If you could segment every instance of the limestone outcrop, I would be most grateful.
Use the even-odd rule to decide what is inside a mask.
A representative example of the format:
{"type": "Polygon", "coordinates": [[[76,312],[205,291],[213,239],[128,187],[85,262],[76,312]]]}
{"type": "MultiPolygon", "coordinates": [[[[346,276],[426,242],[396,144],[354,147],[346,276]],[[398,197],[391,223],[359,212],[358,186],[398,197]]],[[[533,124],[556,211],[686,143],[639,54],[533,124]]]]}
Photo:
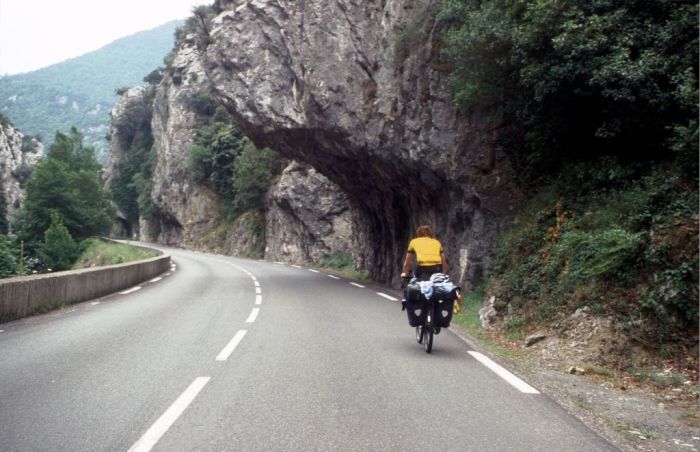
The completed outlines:
{"type": "Polygon", "coordinates": [[[44,150],[43,145],[34,138],[26,136],[3,118],[0,118],[0,184],[1,194],[5,199],[8,217],[12,218],[22,206],[25,193],[23,188],[32,168],[43,154],[44,150]]]}
{"type": "Polygon", "coordinates": [[[265,258],[276,261],[314,263],[335,252],[342,252],[349,255],[353,255],[353,216],[347,196],[334,184],[310,166],[293,161],[284,171],[276,184],[269,190],[266,205],[266,239],[265,258]]]}
{"type": "Polygon", "coordinates": [[[190,167],[189,158],[196,131],[205,118],[192,108],[192,101],[207,90],[206,78],[200,63],[194,39],[185,41],[177,50],[174,59],[156,89],[151,126],[154,141],[153,148],[156,158],[151,196],[157,224],[147,225],[152,238],[162,243],[196,248],[198,239],[219,225],[223,219],[219,213],[217,195],[205,186],[195,182],[190,167]]]}
{"type": "Polygon", "coordinates": [[[506,156],[494,143],[494,135],[481,117],[458,115],[450,100],[446,77],[449,69],[440,58],[439,24],[431,12],[438,1],[400,0],[340,0],[333,2],[278,0],[217,0],[213,6],[219,14],[213,21],[207,45],[200,50],[203,70],[219,100],[224,104],[239,128],[260,146],[268,145],[289,158],[305,162],[337,184],[347,196],[352,210],[352,247],[358,267],[383,282],[396,281],[404,249],[417,224],[431,224],[446,247],[454,276],[465,282],[476,281],[488,266],[497,230],[517,204],[519,195],[506,156]]]}

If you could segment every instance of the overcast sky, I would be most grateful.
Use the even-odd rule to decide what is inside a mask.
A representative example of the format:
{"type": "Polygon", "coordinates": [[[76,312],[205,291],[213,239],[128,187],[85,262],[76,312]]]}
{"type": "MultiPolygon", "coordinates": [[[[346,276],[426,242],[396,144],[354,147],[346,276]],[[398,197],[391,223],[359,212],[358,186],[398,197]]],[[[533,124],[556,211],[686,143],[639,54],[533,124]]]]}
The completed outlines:
{"type": "Polygon", "coordinates": [[[156,27],[174,19],[183,19],[189,16],[193,6],[214,3],[212,0],[0,0],[0,75],[5,75],[31,71],[78,56],[99,48],[119,38],[156,27]]]}

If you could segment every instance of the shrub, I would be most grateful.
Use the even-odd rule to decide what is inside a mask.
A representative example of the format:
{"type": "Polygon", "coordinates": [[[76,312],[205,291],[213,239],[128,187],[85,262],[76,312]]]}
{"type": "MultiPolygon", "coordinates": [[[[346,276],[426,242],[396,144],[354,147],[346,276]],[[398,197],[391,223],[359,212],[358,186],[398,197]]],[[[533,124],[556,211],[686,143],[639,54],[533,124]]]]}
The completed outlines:
{"type": "Polygon", "coordinates": [[[531,1],[527,0],[445,0],[438,16],[444,23],[445,54],[455,69],[450,78],[455,102],[464,111],[493,111],[492,122],[503,130],[502,139],[517,165],[532,177],[556,170],[573,159],[586,160],[602,155],[620,155],[632,160],[685,158],[697,169],[698,62],[698,2],[688,0],[667,0],[627,2],[560,0],[531,1]]]}
{"type": "Polygon", "coordinates": [[[44,239],[40,244],[37,251],[46,268],[56,271],[67,270],[71,268],[80,251],[79,246],[73,239],[67,228],[63,224],[58,214],[54,213],[52,216],[51,225],[46,231],[44,235],[44,239]]]}
{"type": "Polygon", "coordinates": [[[578,171],[589,176],[586,184],[580,184],[567,169],[528,203],[501,237],[496,254],[496,262],[489,284],[489,290],[505,299],[523,298],[525,302],[512,308],[536,322],[547,322],[554,317],[568,314],[571,310],[561,308],[571,304],[571,309],[586,304],[597,310],[625,319],[642,317],[652,319],[649,343],[676,335],[687,338],[697,334],[698,296],[698,223],[697,218],[698,192],[681,176],[682,170],[672,166],[618,173],[618,165],[614,160],[605,159],[586,165],[574,165],[578,171]]]}
{"type": "Polygon", "coordinates": [[[5,235],[0,235],[0,278],[5,278],[14,276],[18,274],[18,268],[17,253],[13,246],[5,235]]]}

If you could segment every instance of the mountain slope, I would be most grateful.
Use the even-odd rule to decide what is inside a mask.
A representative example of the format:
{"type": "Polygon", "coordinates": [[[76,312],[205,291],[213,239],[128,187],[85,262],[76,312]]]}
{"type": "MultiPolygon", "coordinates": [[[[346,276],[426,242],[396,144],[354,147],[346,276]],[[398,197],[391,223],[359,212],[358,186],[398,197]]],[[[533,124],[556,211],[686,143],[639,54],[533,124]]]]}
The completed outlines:
{"type": "Polygon", "coordinates": [[[65,131],[74,124],[86,137],[86,143],[95,147],[101,160],[106,160],[109,111],[116,100],[115,90],[121,87],[135,85],[142,82],[143,77],[162,64],[163,59],[173,46],[174,32],[180,21],[172,21],[154,29],[137,33],[121,39],[90,53],[30,73],[0,77],[0,111],[19,128],[29,135],[40,135],[45,144],[50,144],[56,130],[65,131]]]}

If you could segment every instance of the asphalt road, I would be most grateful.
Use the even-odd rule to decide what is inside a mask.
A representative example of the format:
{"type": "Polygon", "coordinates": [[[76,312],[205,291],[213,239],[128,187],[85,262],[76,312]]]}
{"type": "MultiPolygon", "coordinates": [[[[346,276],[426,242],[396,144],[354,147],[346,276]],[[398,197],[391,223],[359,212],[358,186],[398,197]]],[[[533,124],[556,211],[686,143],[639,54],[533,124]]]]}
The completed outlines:
{"type": "Polygon", "coordinates": [[[544,395],[510,382],[480,361],[482,357],[449,330],[436,336],[432,355],[418,345],[397,300],[391,291],[369,285],[360,288],[347,279],[287,265],[168,249],[177,269],[126,294],[117,294],[0,326],[0,451],[125,451],[334,450],[577,451],[616,450],[544,395]]]}

